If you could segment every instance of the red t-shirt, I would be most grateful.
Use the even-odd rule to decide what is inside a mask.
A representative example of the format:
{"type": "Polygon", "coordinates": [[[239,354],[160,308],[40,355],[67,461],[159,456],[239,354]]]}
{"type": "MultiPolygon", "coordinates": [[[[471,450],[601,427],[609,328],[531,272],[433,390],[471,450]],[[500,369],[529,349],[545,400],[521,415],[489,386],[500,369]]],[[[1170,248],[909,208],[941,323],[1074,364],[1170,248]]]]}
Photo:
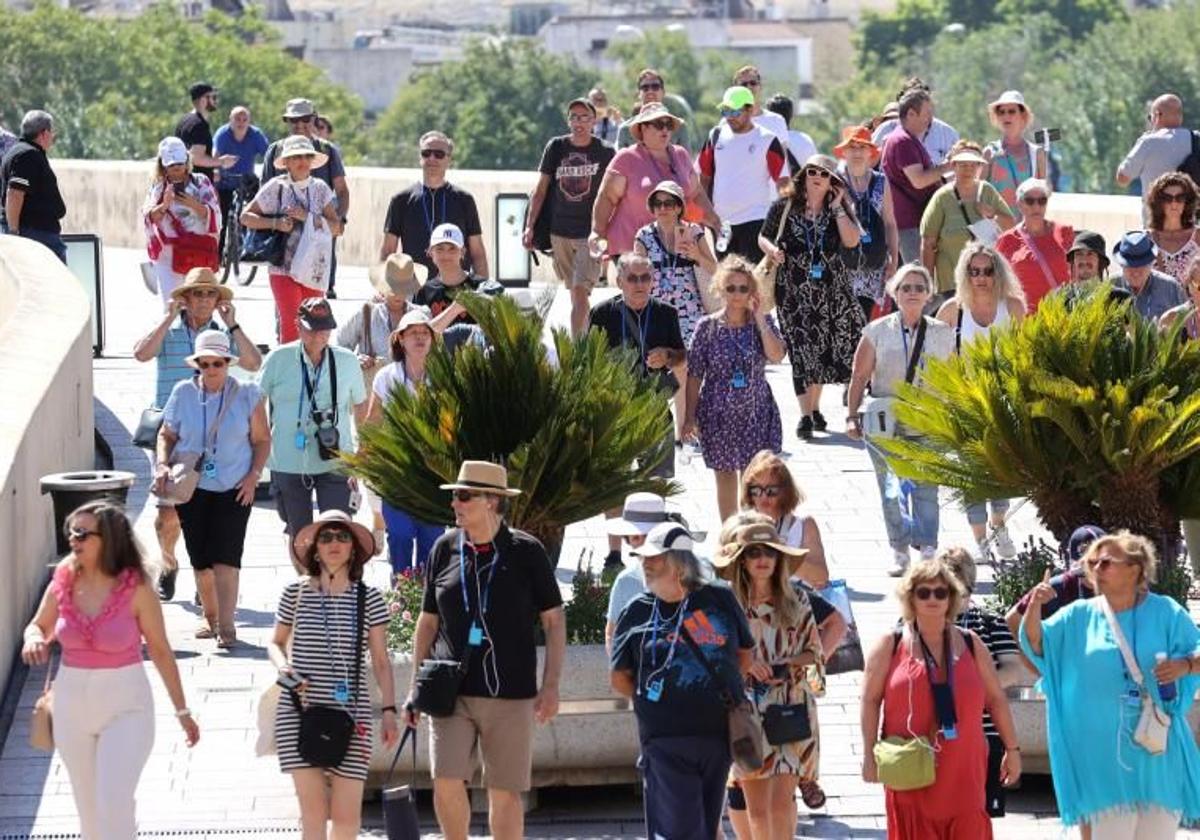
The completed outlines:
{"type": "Polygon", "coordinates": [[[1069,269],[1065,253],[1072,247],[1075,235],[1072,226],[1047,222],[1047,232],[1039,236],[1031,236],[1019,225],[1002,234],[997,241],[996,250],[1010,262],[1023,288],[1027,301],[1027,313],[1033,313],[1041,299],[1056,287],[1069,281],[1069,269]]]}
{"type": "Polygon", "coordinates": [[[882,155],[882,168],[891,186],[894,212],[897,226],[901,230],[919,227],[923,212],[931,197],[941,185],[940,181],[923,188],[916,188],[904,173],[904,168],[913,164],[919,164],[926,169],[932,167],[932,161],[922,142],[899,126],[887,136],[882,155]]]}

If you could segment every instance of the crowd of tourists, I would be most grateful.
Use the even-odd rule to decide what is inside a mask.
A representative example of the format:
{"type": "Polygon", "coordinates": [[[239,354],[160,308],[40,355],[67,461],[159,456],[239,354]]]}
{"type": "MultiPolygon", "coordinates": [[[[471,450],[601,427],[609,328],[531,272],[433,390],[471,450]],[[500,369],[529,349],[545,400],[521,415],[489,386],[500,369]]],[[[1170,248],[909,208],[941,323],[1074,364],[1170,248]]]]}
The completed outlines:
{"type": "MultiPolygon", "coordinates": [[[[861,706],[863,779],[885,785],[889,838],[987,839],[1022,771],[1020,742],[1003,688],[1040,677],[1047,708],[1051,765],[1061,818],[1095,840],[1172,837],[1181,821],[1200,819],[1200,753],[1186,723],[1200,674],[1200,631],[1176,602],[1147,591],[1159,561],[1146,538],[1083,523],[1063,548],[1066,570],[1041,582],[1004,618],[972,601],[977,565],[1015,557],[1008,498],[966,506],[973,547],[942,545],[938,486],[900,480],[872,438],[913,434],[895,422],[894,401],[902,381],[921,388],[924,363],[1030,316],[1047,296],[1092,288],[1107,275],[1135,312],[1188,340],[1200,340],[1200,188],[1183,169],[1191,149],[1177,96],[1154,100],[1150,127],[1120,166],[1118,182],[1141,179],[1146,225],[1114,242],[1047,218],[1053,195],[1050,141],[1029,139],[1035,116],[1020,91],[1005,91],[985,107],[997,136],[968,139],[934,116],[933,92],[914,78],[882,113],[847,128],[827,155],[791,125],[793,102],[765,96],[761,72],[745,66],[722,96],[718,126],[687,126],[657,69],[642,70],[632,114],[622,119],[599,87],[565,105],[565,133],[546,142],[522,237],[526,248],[549,252],[555,276],[570,293],[570,334],[599,330],[674,407],[671,427],[643,458],[665,479],[693,447],[712,471],[719,518],[715,550],[657,495],[636,493],[607,518],[612,583],[606,629],[613,691],[629,699],[637,722],[648,837],[714,838],[726,814],[741,840],[793,837],[799,805],[821,809],[819,702],[840,650],[859,643],[804,494],[782,457],[786,434],[766,370],[787,360],[799,409],[798,445],[838,432],[863,442],[876,477],[899,609],[895,629],[867,646],[861,706]],[[822,414],[824,386],[844,386],[845,424],[822,414]],[[619,293],[592,296],[611,275],[619,293]]],[[[133,350],[137,361],[156,363],[156,388],[136,435],[153,453],[159,564],[149,562],[121,509],[102,502],[76,509],[65,524],[70,547],[25,634],[24,660],[45,664],[53,641],[62,648],[51,713],[86,839],[136,836],[134,793],[154,737],[142,644],[162,677],[189,747],[200,737],[164,630],[161,601],[174,600],[180,535],[192,567],[201,619],[194,636],[237,649],[236,608],[247,524],[264,469],[297,577],[282,590],[268,652],[281,688],[272,731],[280,769],[293,777],[305,837],[355,838],[373,739],[396,747],[404,730],[429,716],[434,809],[443,836],[466,840],[471,816],[467,786],[481,762],[492,836],[523,836],[522,793],[531,789],[533,728],[556,717],[566,640],[563,600],[546,548],[504,520],[513,489],[503,464],[465,460],[448,490],[455,525],[444,529],[376,497],[341,470],[337,452],[353,451],[360,426],[380,422],[397,390],[422,393],[431,355],[483,340],[459,294],[497,295],[475,197],[449,180],[456,144],[438,129],[416,138],[421,179],[390,199],[371,281],[377,295],[342,323],[334,315],[337,242],[349,221],[350,193],[341,154],[309,99],[287,101],[284,137],[271,144],[243,105],[213,134],[219,91],[202,82],[188,90],[194,108],[158,146],[142,211],[150,284],[164,311],[133,350]],[[217,280],[218,253],[233,223],[267,264],[277,332],[266,355],[238,322],[233,289],[217,280]],[[396,573],[423,575],[409,695],[395,695],[385,643],[389,614],[382,592],[362,581],[367,561],[380,554],[396,573]],[[376,713],[362,672],[369,662],[382,696],[376,713]],[[372,527],[354,518],[366,498],[372,527]],[[539,681],[537,635],[546,647],[539,681]]],[[[0,166],[4,232],[36,239],[64,258],[60,225],[65,209],[45,153],[54,141],[53,117],[31,110],[0,166]]],[[[1184,523],[1194,563],[1198,525],[1184,523]]]]}

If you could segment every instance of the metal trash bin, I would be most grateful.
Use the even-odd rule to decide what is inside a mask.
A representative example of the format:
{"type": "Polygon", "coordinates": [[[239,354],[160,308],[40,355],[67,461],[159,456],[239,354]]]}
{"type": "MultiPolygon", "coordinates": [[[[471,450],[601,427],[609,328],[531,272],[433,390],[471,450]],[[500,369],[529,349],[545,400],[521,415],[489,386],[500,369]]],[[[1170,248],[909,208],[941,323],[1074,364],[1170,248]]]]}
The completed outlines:
{"type": "Polygon", "coordinates": [[[98,499],[106,499],[122,506],[126,504],[128,493],[137,477],[133,472],[114,470],[93,470],[60,473],[43,476],[40,481],[41,494],[50,493],[53,501],[57,554],[62,555],[69,551],[68,541],[63,532],[63,526],[67,518],[73,511],[86,502],[98,499]]]}

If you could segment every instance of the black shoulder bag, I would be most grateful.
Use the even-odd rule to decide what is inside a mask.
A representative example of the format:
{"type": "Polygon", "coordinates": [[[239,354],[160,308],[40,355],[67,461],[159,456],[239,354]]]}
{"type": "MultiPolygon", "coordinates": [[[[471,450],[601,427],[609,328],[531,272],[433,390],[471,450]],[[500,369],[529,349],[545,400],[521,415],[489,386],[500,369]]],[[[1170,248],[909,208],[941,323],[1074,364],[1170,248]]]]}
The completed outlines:
{"type": "Polygon", "coordinates": [[[719,688],[720,698],[727,709],[729,746],[733,760],[741,770],[750,773],[758,772],[764,764],[763,733],[754,707],[743,697],[739,699],[734,697],[727,684],[692,637],[685,625],[681,624],[679,631],[686,644],[719,688]]]}
{"type": "Polygon", "coordinates": [[[466,643],[469,639],[463,638],[461,660],[443,659],[425,659],[418,665],[414,686],[412,704],[415,709],[432,717],[449,717],[454,713],[458,695],[467,672],[470,650],[466,643]]]}
{"type": "MultiPolygon", "coordinates": [[[[345,759],[356,728],[356,722],[353,716],[342,707],[314,705],[303,706],[296,691],[292,688],[289,692],[300,719],[298,742],[298,751],[302,759],[312,767],[331,768],[339,766],[345,759]]],[[[351,708],[356,707],[361,681],[366,592],[365,587],[360,581],[357,585],[355,631],[356,632],[354,674],[351,697],[351,708]]],[[[301,601],[298,594],[297,605],[301,601]]]]}
{"type": "MultiPolygon", "coordinates": [[[[283,265],[287,241],[290,233],[282,230],[268,228],[266,229],[247,229],[239,258],[241,263],[265,263],[277,267],[283,265]]],[[[263,218],[276,219],[284,218],[286,214],[282,211],[282,196],[283,184],[279,183],[279,213],[269,215],[263,214],[263,218]]]]}

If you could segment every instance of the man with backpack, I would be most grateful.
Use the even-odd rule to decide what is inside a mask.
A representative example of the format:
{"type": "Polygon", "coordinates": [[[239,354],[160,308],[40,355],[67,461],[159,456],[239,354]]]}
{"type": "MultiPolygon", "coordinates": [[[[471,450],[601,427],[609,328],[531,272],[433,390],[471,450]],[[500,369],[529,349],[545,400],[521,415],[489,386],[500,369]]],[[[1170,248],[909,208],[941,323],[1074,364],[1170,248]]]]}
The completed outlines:
{"type": "Polygon", "coordinates": [[[722,122],[711,131],[698,157],[698,167],[702,185],[711,196],[714,208],[722,220],[730,222],[731,230],[726,247],[718,256],[735,253],[755,263],[762,258],[758,237],[768,210],[787,180],[786,149],[773,132],[754,121],[755,98],[751,90],[740,85],[726,89],[721,105],[722,122]]]}
{"type": "Polygon", "coordinates": [[[1114,179],[1122,187],[1128,186],[1134,179],[1139,179],[1141,195],[1148,194],[1150,186],[1161,174],[1176,170],[1188,171],[1183,165],[1194,159],[1193,171],[1188,173],[1195,179],[1200,176],[1200,155],[1193,154],[1196,147],[1193,137],[1193,132],[1183,126],[1183,103],[1175,94],[1163,94],[1154,100],[1147,116],[1149,127],[1138,139],[1118,168],[1114,179]]]}

